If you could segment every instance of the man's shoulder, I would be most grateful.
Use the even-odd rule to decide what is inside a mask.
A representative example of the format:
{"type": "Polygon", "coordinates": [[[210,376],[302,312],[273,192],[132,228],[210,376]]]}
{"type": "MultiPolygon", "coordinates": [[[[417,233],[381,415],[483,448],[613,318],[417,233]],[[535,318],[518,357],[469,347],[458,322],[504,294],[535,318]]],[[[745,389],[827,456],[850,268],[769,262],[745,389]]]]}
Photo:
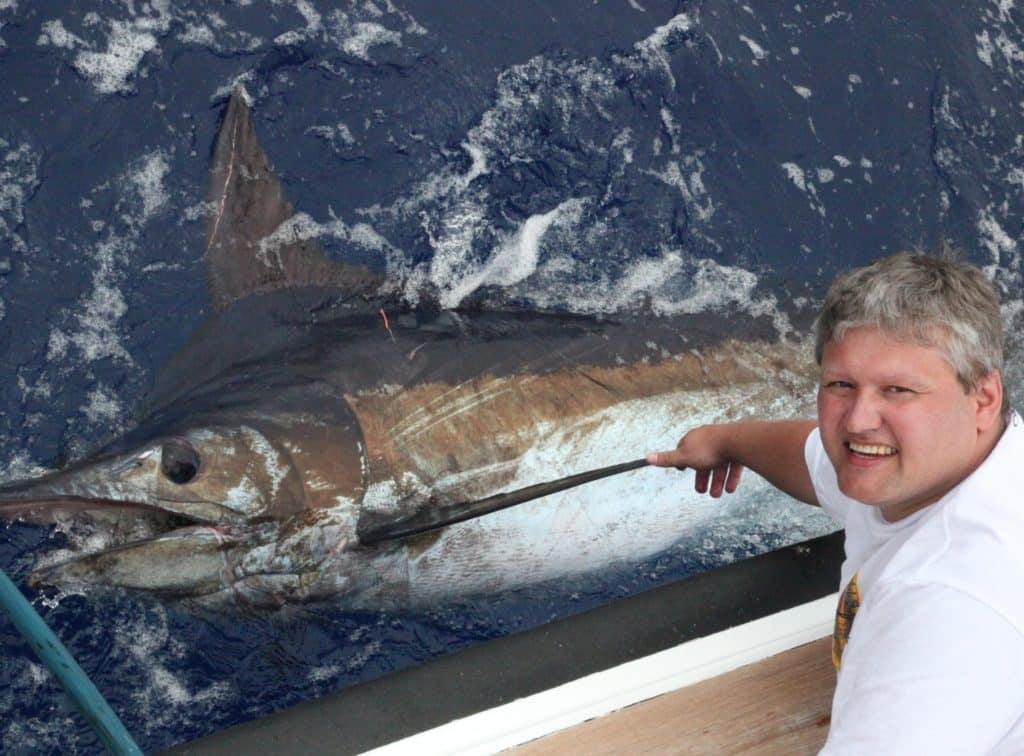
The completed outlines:
{"type": "MultiPolygon", "coordinates": [[[[1016,463],[1001,455],[982,477],[974,476],[964,482],[949,499],[938,503],[924,515],[879,577],[879,583],[904,580],[917,583],[944,585],[965,593],[990,606],[1005,617],[1024,634],[1024,604],[1019,598],[1024,579],[1024,487],[1024,457],[1017,456],[1016,463]]],[[[1016,434],[1024,437],[1024,427],[1016,434]]]]}
{"type": "Polygon", "coordinates": [[[991,461],[1000,466],[1012,462],[1016,452],[1024,448],[1024,418],[1015,410],[1011,410],[1005,421],[1005,429],[993,448],[986,462],[991,461]]]}
{"type": "MultiPolygon", "coordinates": [[[[1013,530],[1024,529],[1024,422],[1017,413],[1013,411],[1001,437],[981,465],[946,497],[949,501],[940,502],[946,506],[948,517],[969,526],[981,525],[987,529],[997,525],[1013,530]]],[[[1018,547],[1023,541],[1016,541],[1014,545],[1018,547]]]]}

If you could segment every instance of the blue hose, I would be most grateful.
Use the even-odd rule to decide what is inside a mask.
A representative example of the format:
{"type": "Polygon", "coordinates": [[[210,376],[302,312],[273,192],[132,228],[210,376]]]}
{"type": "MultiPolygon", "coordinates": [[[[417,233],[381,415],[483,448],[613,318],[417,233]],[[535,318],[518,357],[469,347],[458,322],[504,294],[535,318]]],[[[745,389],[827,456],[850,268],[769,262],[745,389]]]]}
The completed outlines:
{"type": "Polygon", "coordinates": [[[4,572],[0,568],[0,604],[18,629],[29,642],[34,651],[61,683],[111,753],[141,756],[142,752],[106,701],[64,646],[4,572]]]}

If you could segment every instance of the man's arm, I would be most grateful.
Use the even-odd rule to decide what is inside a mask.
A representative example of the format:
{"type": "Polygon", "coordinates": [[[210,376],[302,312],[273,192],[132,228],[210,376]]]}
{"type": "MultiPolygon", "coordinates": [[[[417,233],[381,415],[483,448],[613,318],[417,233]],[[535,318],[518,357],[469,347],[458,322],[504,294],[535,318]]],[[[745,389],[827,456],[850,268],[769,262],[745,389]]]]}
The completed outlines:
{"type": "Polygon", "coordinates": [[[817,505],[817,499],[805,461],[804,448],[807,438],[816,425],[811,419],[767,422],[750,421],[726,424],[701,426],[690,431],[681,439],[675,450],[651,453],[647,458],[651,464],[664,467],[693,468],[696,472],[695,489],[718,498],[723,491],[732,493],[738,485],[743,468],[750,468],[784,492],[806,503],[817,505]]]}

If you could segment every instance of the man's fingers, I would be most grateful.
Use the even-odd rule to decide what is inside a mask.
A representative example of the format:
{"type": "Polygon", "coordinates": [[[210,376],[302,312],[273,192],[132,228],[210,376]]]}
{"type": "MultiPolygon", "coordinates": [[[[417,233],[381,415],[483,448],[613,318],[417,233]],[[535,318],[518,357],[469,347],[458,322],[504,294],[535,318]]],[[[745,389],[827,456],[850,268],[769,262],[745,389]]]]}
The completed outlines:
{"type": "Polygon", "coordinates": [[[723,464],[713,469],[711,486],[710,491],[710,495],[714,498],[719,498],[722,494],[724,490],[729,468],[728,464],[723,464]]]}
{"type": "Polygon", "coordinates": [[[725,463],[707,471],[703,471],[704,479],[703,489],[697,488],[700,493],[709,492],[713,498],[719,498],[724,493],[733,493],[737,489],[743,469],[742,465],[731,463],[725,463]],[[706,484],[710,473],[710,487],[706,484]]]}
{"type": "Polygon", "coordinates": [[[727,479],[725,485],[725,491],[731,494],[735,492],[740,482],[741,476],[744,468],[741,464],[732,463],[730,467],[727,479]]]}
{"type": "Polygon", "coordinates": [[[646,455],[646,460],[651,466],[666,467],[674,467],[685,470],[686,466],[682,461],[680,453],[676,450],[671,451],[657,452],[651,452],[646,455]]]}
{"type": "Polygon", "coordinates": [[[646,454],[646,461],[653,466],[667,466],[662,460],[664,456],[667,456],[668,452],[651,452],[646,454]]]}
{"type": "MultiPolygon", "coordinates": [[[[743,466],[739,464],[727,462],[712,468],[701,469],[695,468],[695,490],[702,494],[710,493],[712,497],[718,498],[724,493],[732,493],[736,491],[740,482],[743,466]]],[[[676,450],[648,453],[645,458],[650,465],[661,467],[675,467],[682,470],[690,466],[684,460],[686,456],[677,448],[676,450]]]]}

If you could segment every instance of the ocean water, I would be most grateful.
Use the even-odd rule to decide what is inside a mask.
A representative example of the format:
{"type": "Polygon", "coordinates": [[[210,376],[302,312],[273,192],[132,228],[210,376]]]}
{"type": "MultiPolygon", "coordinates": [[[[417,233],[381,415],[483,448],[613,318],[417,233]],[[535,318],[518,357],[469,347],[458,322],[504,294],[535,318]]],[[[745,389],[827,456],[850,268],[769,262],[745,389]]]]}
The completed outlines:
{"type": "MultiPolygon", "coordinates": [[[[489,1],[447,10],[438,3],[399,0],[184,2],[0,0],[0,417],[0,481],[58,467],[129,427],[155,375],[208,313],[202,253],[207,171],[220,115],[233,88],[242,82],[253,98],[256,129],[297,213],[286,233],[316,236],[331,256],[380,270],[412,306],[428,296],[448,307],[486,307],[659,318],[683,314],[754,318],[787,344],[803,344],[818,301],[835,272],[899,249],[953,246],[987,269],[1003,293],[1011,350],[1009,385],[1020,397],[1024,382],[1017,338],[1022,289],[1019,238],[1024,216],[1024,18],[1012,2],[936,3],[909,9],[899,2],[759,3],[560,0],[529,7],[489,1]]],[[[611,480],[586,496],[598,518],[625,496],[674,496],[693,519],[676,540],[650,559],[614,561],[604,571],[427,609],[371,611],[324,605],[270,615],[200,615],[144,595],[28,595],[150,752],[406,666],[835,528],[821,513],[788,501],[751,477],[737,496],[713,503],[689,493],[690,479],[660,476],[640,485],[611,480]]],[[[0,751],[7,753],[100,753],[101,746],[12,627],[0,621],[0,751]]],[[[693,422],[742,414],[807,414],[812,397],[736,391],[651,431],[652,449],[670,445],[693,422]]],[[[21,585],[36,557],[74,537],[45,527],[0,525],[0,566],[21,585]]],[[[614,461],[614,437],[587,448],[588,458],[614,461]]],[[[552,475],[539,451],[533,474],[552,475]]]]}

